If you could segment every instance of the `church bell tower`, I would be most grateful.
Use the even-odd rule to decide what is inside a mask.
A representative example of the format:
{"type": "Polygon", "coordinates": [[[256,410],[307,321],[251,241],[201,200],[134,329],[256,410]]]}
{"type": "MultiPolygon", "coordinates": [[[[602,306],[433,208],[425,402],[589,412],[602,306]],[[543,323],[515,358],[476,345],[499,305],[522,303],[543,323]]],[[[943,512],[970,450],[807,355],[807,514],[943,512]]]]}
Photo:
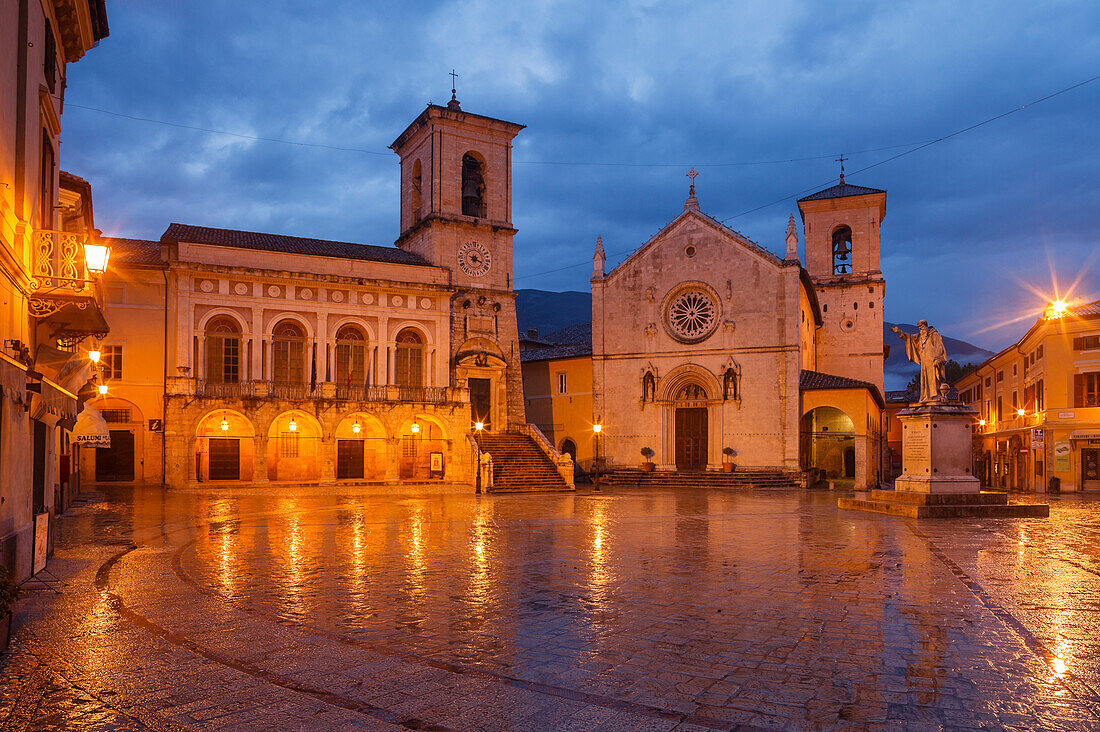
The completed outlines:
{"type": "Polygon", "coordinates": [[[805,266],[812,280],[820,304],[824,323],[817,336],[817,371],[867,381],[876,385],[882,394],[884,386],[883,361],[883,305],[885,285],[880,266],[880,227],[886,212],[886,194],[884,190],[846,184],[842,170],[839,184],[798,200],[798,205],[805,231],[805,266]]]}
{"type": "Polygon", "coordinates": [[[482,422],[488,430],[500,430],[525,423],[512,265],[514,228],[512,224],[512,141],[525,126],[463,111],[452,88],[452,98],[446,106],[430,104],[389,147],[400,157],[401,182],[399,248],[419,255],[432,264],[450,271],[450,284],[458,289],[452,299],[451,360],[452,382],[470,388],[472,422],[482,422]]]}

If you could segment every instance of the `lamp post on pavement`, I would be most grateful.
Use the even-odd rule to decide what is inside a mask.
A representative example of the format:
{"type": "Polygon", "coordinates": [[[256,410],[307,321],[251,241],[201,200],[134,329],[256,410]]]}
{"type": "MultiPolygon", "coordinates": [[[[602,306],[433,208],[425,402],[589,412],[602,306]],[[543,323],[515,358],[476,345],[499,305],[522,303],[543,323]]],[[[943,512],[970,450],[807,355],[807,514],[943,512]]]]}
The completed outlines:
{"type": "MultiPolygon", "coordinates": [[[[478,446],[476,462],[476,483],[475,494],[479,495],[483,492],[481,486],[482,480],[482,475],[481,477],[482,467],[480,443],[478,440],[478,446]]],[[[484,428],[484,423],[479,421],[474,424],[477,439],[479,438],[484,428]]]]}
{"type": "Polygon", "coordinates": [[[594,487],[594,491],[600,491],[600,456],[599,452],[600,444],[600,438],[602,431],[602,423],[596,422],[593,426],[594,439],[595,443],[594,487]]]}

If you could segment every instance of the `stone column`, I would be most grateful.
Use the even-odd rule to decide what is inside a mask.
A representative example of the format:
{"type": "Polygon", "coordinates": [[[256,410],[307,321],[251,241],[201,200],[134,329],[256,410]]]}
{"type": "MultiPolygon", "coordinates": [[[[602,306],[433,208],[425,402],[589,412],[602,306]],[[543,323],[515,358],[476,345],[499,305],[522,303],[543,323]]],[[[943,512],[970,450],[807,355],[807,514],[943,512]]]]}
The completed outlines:
{"type": "Polygon", "coordinates": [[[194,366],[194,373],[197,378],[206,379],[206,340],[205,333],[201,333],[197,335],[197,362],[194,366]]]}
{"type": "Polygon", "coordinates": [[[399,467],[400,451],[400,437],[388,438],[385,441],[386,463],[384,479],[388,483],[398,483],[400,479],[399,467]]]}
{"type": "Polygon", "coordinates": [[[253,483],[257,485],[266,485],[270,483],[267,471],[267,455],[268,441],[266,437],[262,436],[254,437],[253,483]]]}
{"type": "Polygon", "coordinates": [[[335,483],[336,447],[336,441],[334,437],[322,437],[320,453],[321,466],[320,477],[321,483],[327,485],[335,483]]]}

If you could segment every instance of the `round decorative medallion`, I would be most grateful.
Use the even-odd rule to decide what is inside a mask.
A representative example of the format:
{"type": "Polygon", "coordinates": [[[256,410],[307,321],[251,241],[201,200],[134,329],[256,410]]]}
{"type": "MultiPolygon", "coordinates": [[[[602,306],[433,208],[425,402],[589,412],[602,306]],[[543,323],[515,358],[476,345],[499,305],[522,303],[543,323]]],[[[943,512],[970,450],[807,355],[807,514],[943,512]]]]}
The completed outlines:
{"type": "Polygon", "coordinates": [[[200,284],[200,289],[204,292],[212,292],[215,286],[213,281],[207,280],[203,280],[200,284]]]}
{"type": "Polygon", "coordinates": [[[237,283],[234,287],[234,291],[239,295],[243,295],[247,294],[249,287],[244,283],[237,283]]]}
{"type": "Polygon", "coordinates": [[[362,304],[370,305],[374,303],[374,295],[371,293],[364,293],[361,298],[362,304]]]}
{"type": "Polygon", "coordinates": [[[334,291],[330,293],[330,297],[331,301],[339,303],[344,301],[344,293],[341,291],[334,291]]]}
{"type": "Polygon", "coordinates": [[[308,289],[309,288],[304,288],[299,290],[298,294],[300,299],[308,300],[312,298],[313,296],[312,290],[308,289]]]}
{"type": "Polygon", "coordinates": [[[688,245],[685,249],[685,255],[690,258],[694,257],[696,253],[696,247],[693,245],[688,245]]]}
{"type": "Polygon", "coordinates": [[[401,306],[403,303],[403,298],[399,295],[394,295],[390,297],[390,303],[395,306],[401,306]]]}
{"type": "Polygon", "coordinates": [[[425,298],[421,300],[420,305],[422,309],[430,309],[432,306],[432,300],[425,298]]]}
{"type": "Polygon", "coordinates": [[[670,332],[676,339],[686,343],[693,343],[701,341],[713,333],[719,321],[719,306],[715,298],[708,292],[700,288],[683,289],[668,302],[666,314],[666,323],[670,332]]]}
{"type": "Polygon", "coordinates": [[[491,269],[491,255],[487,248],[479,242],[471,241],[461,245],[458,252],[458,263],[463,272],[472,277],[480,277],[486,275],[491,269]]]}
{"type": "Polygon", "coordinates": [[[846,317],[841,320],[840,325],[841,330],[845,332],[850,332],[855,328],[855,323],[853,319],[849,317],[846,317]]]}
{"type": "Polygon", "coordinates": [[[267,292],[270,297],[280,297],[281,291],[279,287],[275,285],[271,285],[267,288],[267,292]]]}

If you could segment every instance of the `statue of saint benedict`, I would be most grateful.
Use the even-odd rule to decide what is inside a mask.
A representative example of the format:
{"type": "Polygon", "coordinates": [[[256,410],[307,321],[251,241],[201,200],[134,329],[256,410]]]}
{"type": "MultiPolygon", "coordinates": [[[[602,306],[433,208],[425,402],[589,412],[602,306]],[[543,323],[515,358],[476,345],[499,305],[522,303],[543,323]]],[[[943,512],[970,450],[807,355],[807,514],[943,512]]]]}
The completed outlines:
{"type": "Polygon", "coordinates": [[[941,336],[935,328],[928,325],[927,321],[921,319],[918,323],[918,334],[905,333],[895,326],[890,329],[900,336],[905,343],[907,359],[920,365],[920,403],[935,401],[939,396],[940,385],[945,383],[944,372],[947,357],[941,336]]]}

